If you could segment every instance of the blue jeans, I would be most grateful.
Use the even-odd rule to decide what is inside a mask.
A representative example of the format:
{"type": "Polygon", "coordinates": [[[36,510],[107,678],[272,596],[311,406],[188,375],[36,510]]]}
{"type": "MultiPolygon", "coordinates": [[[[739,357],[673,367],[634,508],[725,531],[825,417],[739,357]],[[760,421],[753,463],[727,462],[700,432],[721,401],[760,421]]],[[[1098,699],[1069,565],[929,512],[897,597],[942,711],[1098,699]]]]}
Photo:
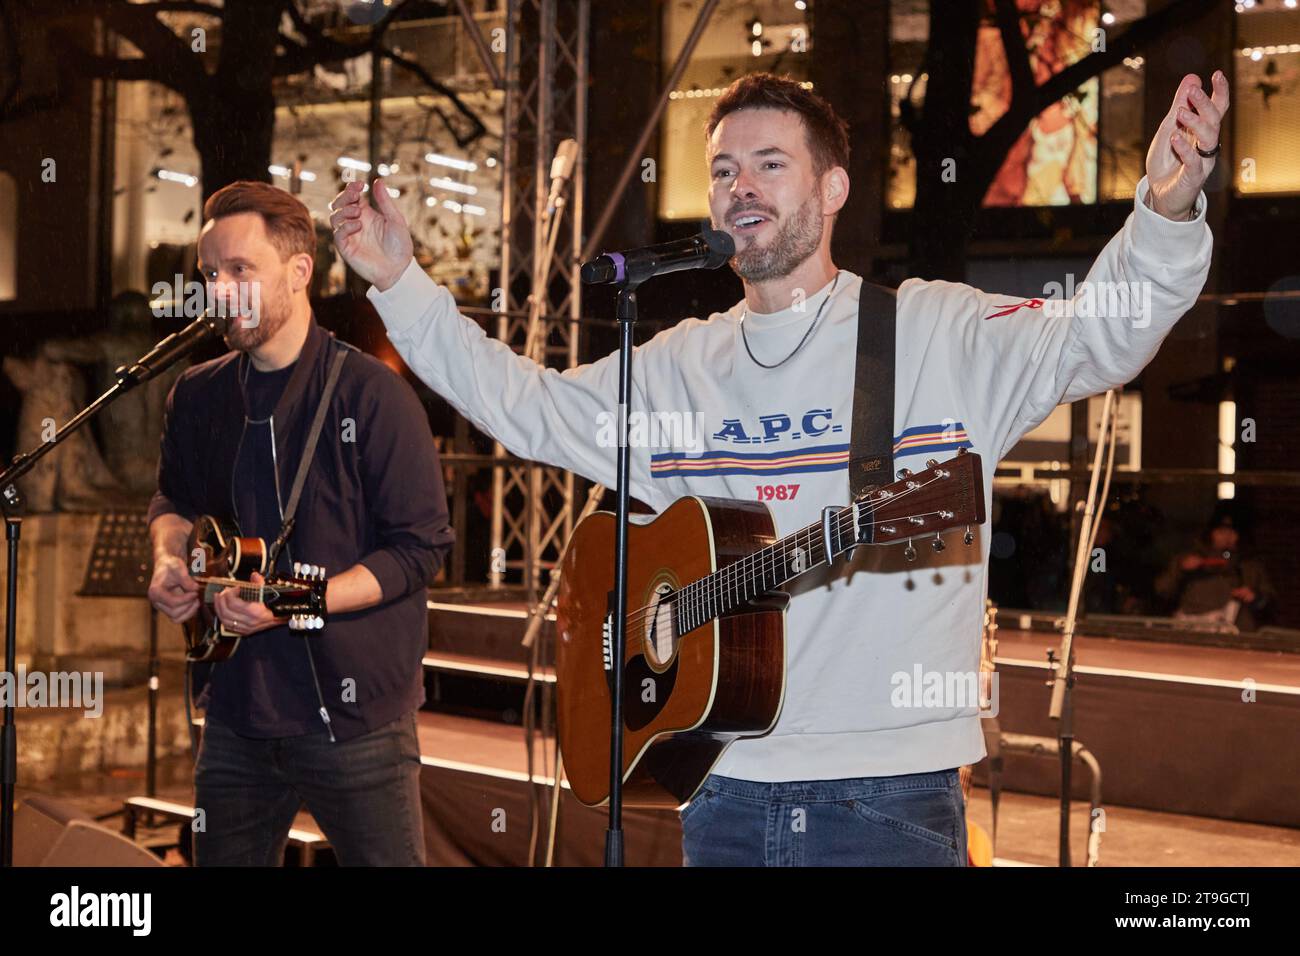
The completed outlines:
{"type": "Polygon", "coordinates": [[[709,774],[697,795],[681,813],[684,864],[690,866],[966,866],[967,852],[964,804],[956,769],[898,776],[774,783],[759,783],[709,774]]]}
{"type": "Polygon", "coordinates": [[[299,809],[304,803],[331,845],[341,866],[424,866],[424,846],[419,784],[420,762],[415,711],[360,737],[333,743],[325,732],[273,740],[242,737],[223,724],[207,720],[195,770],[196,808],[204,811],[204,828],[194,833],[196,866],[282,866],[289,830],[299,809]]]}

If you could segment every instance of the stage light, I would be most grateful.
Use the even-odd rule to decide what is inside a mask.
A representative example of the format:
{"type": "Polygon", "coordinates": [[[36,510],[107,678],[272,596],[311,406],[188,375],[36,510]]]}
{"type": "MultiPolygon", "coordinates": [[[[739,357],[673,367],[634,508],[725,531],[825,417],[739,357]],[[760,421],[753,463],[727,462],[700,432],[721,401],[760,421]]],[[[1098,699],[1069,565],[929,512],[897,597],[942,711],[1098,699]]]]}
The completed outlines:
{"type": "Polygon", "coordinates": [[[476,171],[478,167],[477,163],[469,161],[430,152],[425,154],[425,160],[430,163],[449,167],[455,169],[465,171],[476,171]]]}
{"type": "Polygon", "coordinates": [[[442,204],[444,208],[457,213],[461,212],[463,207],[460,203],[450,199],[445,199],[442,204]]]}
{"type": "Polygon", "coordinates": [[[160,180],[179,183],[191,188],[197,185],[198,181],[197,177],[185,173],[164,169],[158,169],[155,173],[156,178],[160,180]]]}
{"type": "MultiPolygon", "coordinates": [[[[274,164],[267,167],[269,172],[275,176],[286,178],[290,177],[292,172],[290,168],[274,164]]],[[[299,178],[303,181],[308,182],[313,182],[318,178],[314,172],[307,170],[302,170],[299,174],[299,178]]]]}
{"type": "Polygon", "coordinates": [[[483,215],[487,212],[485,208],[474,204],[465,204],[461,207],[463,212],[470,215],[483,215]]]}
{"type": "Polygon", "coordinates": [[[429,180],[429,184],[435,187],[457,192],[473,195],[477,193],[477,187],[467,184],[460,183],[446,178],[438,177],[434,177],[429,180]]]}
{"type": "MultiPolygon", "coordinates": [[[[337,165],[343,168],[364,172],[369,172],[372,166],[369,162],[342,155],[337,161],[337,165]]],[[[399,168],[398,164],[395,162],[391,164],[378,163],[378,173],[381,177],[397,172],[399,168]]]]}

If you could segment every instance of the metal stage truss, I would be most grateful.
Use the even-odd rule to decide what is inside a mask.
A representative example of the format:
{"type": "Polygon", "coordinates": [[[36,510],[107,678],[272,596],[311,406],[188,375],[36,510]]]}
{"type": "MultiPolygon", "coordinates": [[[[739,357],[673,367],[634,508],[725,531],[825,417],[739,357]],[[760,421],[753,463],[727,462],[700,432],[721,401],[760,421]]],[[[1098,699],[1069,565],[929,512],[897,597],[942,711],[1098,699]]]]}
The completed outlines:
{"type": "MultiPolygon", "coordinates": [[[[508,0],[502,166],[502,219],[501,292],[496,299],[504,310],[497,320],[496,337],[540,364],[562,369],[578,365],[580,324],[551,317],[578,318],[580,310],[579,258],[581,251],[586,143],[589,0],[508,0]],[[563,204],[548,210],[551,191],[550,166],[559,144],[567,138],[577,141],[577,159],[563,204]]],[[[509,575],[533,592],[545,586],[543,572],[555,566],[575,523],[575,477],[570,471],[512,460],[503,446],[494,444],[491,532],[492,559],[489,582],[502,585],[509,575]]]]}

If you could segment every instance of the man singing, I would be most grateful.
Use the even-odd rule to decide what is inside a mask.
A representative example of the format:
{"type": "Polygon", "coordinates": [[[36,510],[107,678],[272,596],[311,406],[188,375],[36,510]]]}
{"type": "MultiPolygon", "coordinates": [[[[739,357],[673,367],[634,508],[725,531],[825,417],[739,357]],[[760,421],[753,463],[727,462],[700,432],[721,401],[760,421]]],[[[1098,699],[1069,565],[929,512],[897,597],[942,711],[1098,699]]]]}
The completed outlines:
{"type": "Polygon", "coordinates": [[[293,632],[261,603],[245,602],[231,588],[216,594],[212,605],[223,624],[243,639],[230,660],[212,666],[206,689],[206,720],[195,772],[196,805],[205,819],[195,838],[196,865],[280,865],[293,817],[305,803],[344,865],[424,865],[416,712],[423,700],[422,658],[427,645],[427,589],[452,543],[440,463],[422,406],[410,386],[376,359],[338,341],[315,322],[308,297],[316,236],[309,212],[297,198],[266,183],[236,182],[216,192],[205,203],[198,262],[210,290],[231,314],[225,355],[188,370],[178,379],[168,399],[156,493],[148,513],[156,562],[149,597],[172,621],[184,622],[197,612],[201,589],[191,576],[186,537],[199,514],[233,520],[242,536],[261,537],[270,545],[279,535],[310,430],[337,355],[345,353],[276,573],[291,577],[295,561],[326,568],[325,627],[293,632]]]}
{"type": "MultiPolygon", "coordinates": [[[[952,548],[911,566],[893,549],[864,549],[795,581],[787,614],[787,682],[782,714],[770,734],[732,743],[682,814],[684,858],[691,865],[964,865],[967,835],[957,767],[981,760],[984,749],[976,705],[903,691],[913,675],[948,677],[977,673],[989,537],[981,534],[979,548],[952,548]]],[[[761,73],[740,78],[719,97],[706,128],[712,221],[736,239],[733,268],[743,281],[744,299],[724,313],[681,322],[636,350],[631,411],[704,415],[704,448],[675,455],[632,449],[630,493],[660,511],[685,494],[767,501],[780,536],[818,520],[824,506],[845,504],[860,278],[832,263],[831,231],[849,196],[847,127],[824,100],[789,80],[761,73]]],[[[986,495],[999,458],[1058,405],[1127,383],[1140,372],[1204,285],[1212,252],[1201,187],[1213,167],[1229,85],[1217,71],[1209,97],[1195,76],[1185,76],[1150,149],[1132,213],[1079,286],[1079,297],[1115,282],[1140,291],[1141,313],[1095,316],[1077,300],[1053,308],[948,282],[908,279],[898,291],[893,435],[895,466],[918,470],[965,447],[982,454],[986,495]]],[[[369,292],[396,347],[419,377],[516,455],[562,467],[612,487],[617,449],[600,440],[598,422],[617,407],[617,355],[563,373],[532,364],[458,314],[453,297],[415,266],[407,225],[383,188],[374,189],[374,209],[352,183],[334,200],[331,224],[342,256],[373,285],[369,292]]]]}

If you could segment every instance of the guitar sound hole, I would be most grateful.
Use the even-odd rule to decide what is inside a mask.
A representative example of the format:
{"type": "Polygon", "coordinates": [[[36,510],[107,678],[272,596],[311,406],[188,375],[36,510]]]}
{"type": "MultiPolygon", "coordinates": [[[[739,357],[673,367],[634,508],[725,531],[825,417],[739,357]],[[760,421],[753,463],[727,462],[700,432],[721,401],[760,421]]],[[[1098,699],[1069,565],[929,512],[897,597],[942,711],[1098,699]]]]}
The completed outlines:
{"type": "Polygon", "coordinates": [[[656,667],[665,666],[672,658],[676,648],[677,636],[673,620],[675,604],[669,597],[674,591],[667,583],[662,583],[656,587],[653,603],[653,611],[646,615],[643,637],[648,660],[656,667]]]}

